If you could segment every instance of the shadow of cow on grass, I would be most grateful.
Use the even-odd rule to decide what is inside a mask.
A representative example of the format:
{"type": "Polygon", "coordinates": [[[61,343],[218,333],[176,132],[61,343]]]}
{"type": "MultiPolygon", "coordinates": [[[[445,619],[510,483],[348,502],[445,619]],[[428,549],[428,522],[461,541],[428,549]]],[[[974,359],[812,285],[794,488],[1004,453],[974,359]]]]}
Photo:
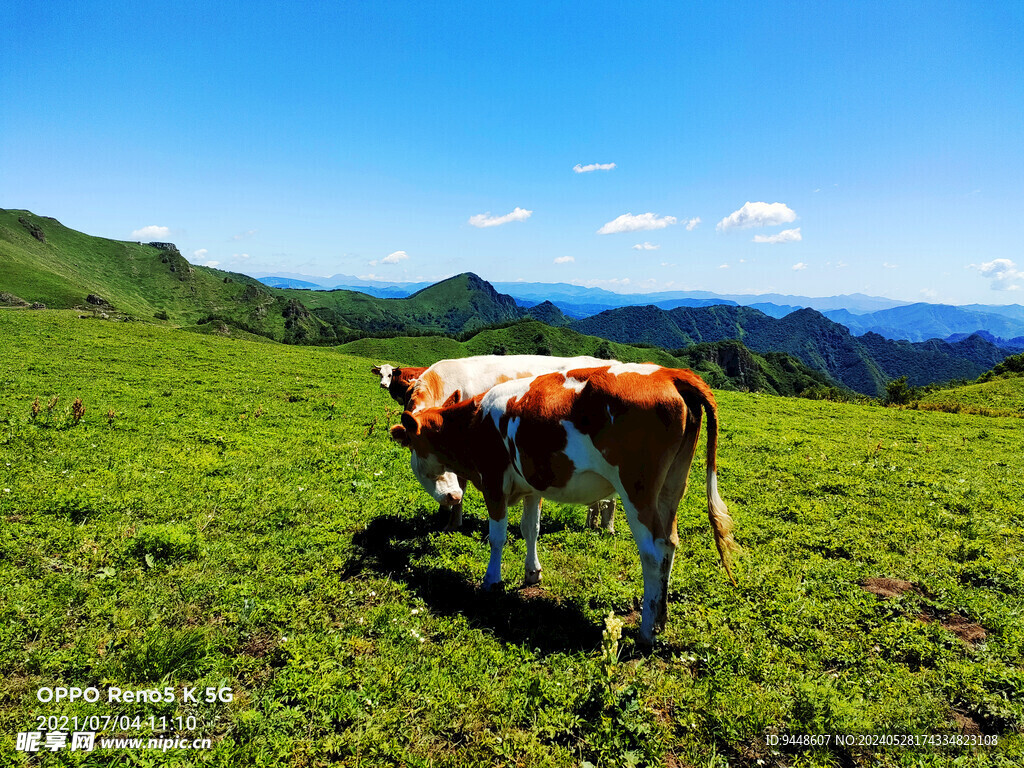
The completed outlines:
{"type": "MultiPolygon", "coordinates": [[[[352,578],[369,571],[405,584],[438,615],[463,615],[474,627],[488,629],[503,641],[539,650],[543,653],[589,651],[596,649],[601,643],[601,627],[575,605],[557,600],[536,588],[501,591],[480,590],[479,581],[448,569],[415,565],[416,561],[434,552],[428,537],[436,531],[436,520],[429,518],[411,519],[387,515],[373,519],[364,530],[354,535],[352,542],[353,554],[345,571],[345,578],[352,578]]],[[[485,525],[481,523],[465,533],[477,539],[485,535],[485,525]]]]}

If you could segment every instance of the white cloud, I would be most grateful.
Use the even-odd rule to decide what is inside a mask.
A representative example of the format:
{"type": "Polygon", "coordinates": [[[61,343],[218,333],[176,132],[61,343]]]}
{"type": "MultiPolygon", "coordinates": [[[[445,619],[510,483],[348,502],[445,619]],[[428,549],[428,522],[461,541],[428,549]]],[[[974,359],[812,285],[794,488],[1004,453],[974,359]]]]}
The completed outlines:
{"type": "Polygon", "coordinates": [[[390,254],[380,261],[383,264],[396,264],[403,260],[409,259],[407,252],[399,250],[390,254]]]}
{"type": "Polygon", "coordinates": [[[578,164],[573,167],[573,171],[578,174],[591,172],[600,170],[602,171],[614,169],[617,165],[614,163],[608,163],[606,164],[592,164],[584,165],[578,164]]]}
{"type": "Polygon", "coordinates": [[[794,221],[797,217],[795,212],[783,203],[748,202],[744,206],[723,219],[717,224],[716,229],[723,232],[735,228],[745,228],[767,226],[774,226],[794,221]]]}
{"type": "Polygon", "coordinates": [[[209,261],[205,262],[204,266],[209,267],[218,267],[220,263],[221,262],[214,260],[209,261]]]}
{"type": "Polygon", "coordinates": [[[1024,272],[1018,270],[1016,263],[1008,259],[1002,258],[978,265],[972,264],[968,267],[977,269],[983,277],[992,280],[990,287],[994,290],[1019,290],[1024,284],[1024,272]]]}
{"type": "Polygon", "coordinates": [[[797,242],[802,240],[800,227],[794,229],[784,230],[776,234],[768,236],[766,235],[757,235],[753,238],[753,242],[774,244],[792,242],[797,242]]]}
{"type": "Polygon", "coordinates": [[[495,217],[488,212],[484,214],[478,214],[470,217],[468,223],[474,227],[483,228],[501,225],[507,223],[517,221],[524,221],[532,215],[532,211],[517,207],[512,212],[503,216],[495,217]]]}
{"type": "Polygon", "coordinates": [[[199,249],[193,252],[193,258],[198,261],[204,259],[208,254],[208,249],[202,248],[204,249],[199,249]]]}
{"type": "Polygon", "coordinates": [[[246,253],[237,253],[233,255],[233,259],[238,260],[246,260],[250,258],[250,255],[246,253]]]}
{"type": "Polygon", "coordinates": [[[570,256],[561,256],[554,259],[553,263],[558,264],[570,263],[575,261],[574,257],[570,256]]]}
{"type": "Polygon", "coordinates": [[[164,226],[150,225],[133,231],[131,234],[132,239],[143,241],[151,241],[164,239],[170,237],[170,229],[164,226]]]}
{"type": "Polygon", "coordinates": [[[639,244],[632,245],[632,250],[643,250],[648,251],[660,249],[660,245],[644,241],[646,242],[639,244]]]}
{"type": "Polygon", "coordinates": [[[937,297],[938,293],[935,289],[925,288],[920,291],[921,295],[928,299],[932,299],[937,297]]]}
{"type": "Polygon", "coordinates": [[[686,222],[685,227],[687,231],[691,231],[697,227],[701,222],[701,217],[695,217],[690,219],[686,222]]]}
{"type": "Polygon", "coordinates": [[[801,271],[807,269],[807,265],[802,262],[793,265],[791,270],[797,271],[801,271]]]}
{"type": "Polygon", "coordinates": [[[237,234],[232,236],[232,240],[237,241],[249,238],[256,234],[257,230],[252,229],[243,233],[237,234]]]}
{"type": "Polygon", "coordinates": [[[605,224],[596,232],[600,235],[646,230],[654,230],[661,229],[676,223],[677,219],[671,216],[659,217],[655,214],[649,212],[635,216],[630,213],[624,214],[605,224]]]}
{"type": "Polygon", "coordinates": [[[730,267],[730,265],[726,263],[724,263],[718,266],[719,269],[729,269],[730,267]]]}
{"type": "Polygon", "coordinates": [[[882,266],[886,269],[894,269],[898,267],[898,265],[892,264],[888,262],[883,262],[882,266]]]}

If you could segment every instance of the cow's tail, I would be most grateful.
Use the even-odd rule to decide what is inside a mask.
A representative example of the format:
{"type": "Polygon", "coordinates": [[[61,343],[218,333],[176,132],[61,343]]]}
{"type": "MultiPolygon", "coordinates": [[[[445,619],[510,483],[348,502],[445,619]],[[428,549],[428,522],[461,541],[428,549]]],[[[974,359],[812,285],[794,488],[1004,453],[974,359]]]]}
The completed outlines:
{"type": "MultiPolygon", "coordinates": [[[[708,515],[721,561],[731,582],[736,585],[731,566],[731,556],[740,550],[733,537],[733,521],[718,491],[717,474],[717,458],[718,424],[717,405],[710,389],[701,379],[688,371],[687,381],[689,393],[697,397],[706,414],[707,422],[707,435],[706,464],[707,469],[706,486],[708,505],[708,515]]],[[[683,392],[680,381],[677,386],[683,392]]]]}

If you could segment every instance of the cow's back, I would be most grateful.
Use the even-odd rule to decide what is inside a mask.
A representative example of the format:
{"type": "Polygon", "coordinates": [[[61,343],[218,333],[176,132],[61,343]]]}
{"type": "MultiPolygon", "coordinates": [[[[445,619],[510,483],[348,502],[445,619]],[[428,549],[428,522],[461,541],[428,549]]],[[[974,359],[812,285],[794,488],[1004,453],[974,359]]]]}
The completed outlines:
{"type": "Polygon", "coordinates": [[[489,355],[439,361],[430,367],[420,376],[413,389],[407,408],[414,412],[427,408],[441,406],[455,393],[459,393],[459,401],[483,394],[496,385],[513,380],[524,379],[551,372],[607,365],[610,361],[586,356],[563,358],[540,355],[489,355]]]}

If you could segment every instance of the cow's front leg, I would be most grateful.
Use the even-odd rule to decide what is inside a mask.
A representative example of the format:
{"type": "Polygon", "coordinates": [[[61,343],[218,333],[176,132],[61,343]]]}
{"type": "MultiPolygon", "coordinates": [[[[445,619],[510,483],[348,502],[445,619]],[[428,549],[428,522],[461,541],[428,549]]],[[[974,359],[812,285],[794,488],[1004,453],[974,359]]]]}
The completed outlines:
{"type": "Polygon", "coordinates": [[[524,585],[531,585],[541,582],[541,566],[537,552],[537,542],[539,534],[541,505],[542,499],[538,496],[528,496],[524,501],[521,529],[526,545],[524,585]]]}
{"type": "Polygon", "coordinates": [[[503,502],[499,505],[488,504],[489,520],[489,541],[491,552],[488,566],[483,583],[484,589],[490,589],[501,584],[501,559],[503,548],[507,539],[507,506],[503,502]]]}

